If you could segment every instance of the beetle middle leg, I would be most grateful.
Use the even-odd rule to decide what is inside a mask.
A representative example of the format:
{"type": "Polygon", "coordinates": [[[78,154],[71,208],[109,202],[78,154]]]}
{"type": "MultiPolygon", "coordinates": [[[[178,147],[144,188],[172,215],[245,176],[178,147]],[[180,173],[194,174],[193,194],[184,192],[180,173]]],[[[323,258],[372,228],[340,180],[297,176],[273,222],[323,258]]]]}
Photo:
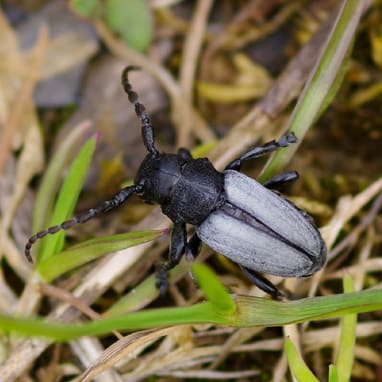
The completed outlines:
{"type": "Polygon", "coordinates": [[[299,178],[299,174],[295,171],[290,171],[292,172],[287,172],[279,174],[273,177],[267,181],[263,183],[263,186],[269,189],[277,189],[281,186],[287,183],[289,183],[295,181],[299,178]]]}
{"type": "Polygon", "coordinates": [[[293,132],[283,136],[277,141],[274,140],[267,143],[262,146],[253,147],[236,159],[231,162],[226,166],[225,170],[233,170],[240,171],[243,162],[247,160],[256,158],[263,155],[270,153],[282,147],[287,147],[289,144],[297,142],[297,139],[293,132]]]}
{"type": "Polygon", "coordinates": [[[278,300],[286,296],[271,282],[263,276],[258,272],[238,264],[243,272],[249,279],[252,283],[253,283],[260,289],[271,296],[273,298],[278,300]]]}
{"type": "Polygon", "coordinates": [[[186,234],[186,227],[185,223],[175,223],[172,231],[168,262],[161,262],[156,265],[156,285],[159,290],[161,295],[165,294],[168,288],[168,271],[175,267],[179,262],[181,258],[185,252],[187,239],[186,234]]]}

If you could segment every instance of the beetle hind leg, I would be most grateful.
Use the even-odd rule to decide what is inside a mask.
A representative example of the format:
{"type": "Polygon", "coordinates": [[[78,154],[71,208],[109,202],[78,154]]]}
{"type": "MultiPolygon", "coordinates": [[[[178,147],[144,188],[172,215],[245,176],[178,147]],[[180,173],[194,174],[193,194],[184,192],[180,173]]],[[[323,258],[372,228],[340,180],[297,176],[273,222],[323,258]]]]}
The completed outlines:
{"type": "Polygon", "coordinates": [[[286,297],[284,293],[283,293],[272,283],[258,272],[250,269],[239,264],[238,264],[243,272],[249,279],[252,283],[253,283],[260,289],[271,296],[274,299],[278,300],[282,299],[286,297]]]}

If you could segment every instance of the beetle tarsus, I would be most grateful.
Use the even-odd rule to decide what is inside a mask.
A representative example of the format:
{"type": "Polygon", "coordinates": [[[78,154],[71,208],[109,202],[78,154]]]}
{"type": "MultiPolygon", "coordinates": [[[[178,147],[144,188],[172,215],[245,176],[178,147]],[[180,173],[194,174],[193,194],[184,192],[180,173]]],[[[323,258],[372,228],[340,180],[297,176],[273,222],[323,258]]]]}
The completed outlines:
{"type": "Polygon", "coordinates": [[[279,147],[286,147],[290,144],[292,143],[296,143],[297,142],[297,138],[293,132],[291,132],[286,135],[282,136],[278,142],[279,147]]]}
{"type": "Polygon", "coordinates": [[[267,294],[269,294],[272,298],[278,300],[283,299],[287,296],[277,288],[273,283],[263,276],[258,272],[238,264],[243,272],[248,278],[251,282],[255,284],[258,288],[262,290],[267,294]]]}
{"type": "Polygon", "coordinates": [[[161,296],[164,296],[167,292],[169,284],[168,279],[168,274],[167,263],[162,262],[156,264],[156,270],[155,274],[156,280],[155,284],[157,289],[158,289],[161,296]]]}

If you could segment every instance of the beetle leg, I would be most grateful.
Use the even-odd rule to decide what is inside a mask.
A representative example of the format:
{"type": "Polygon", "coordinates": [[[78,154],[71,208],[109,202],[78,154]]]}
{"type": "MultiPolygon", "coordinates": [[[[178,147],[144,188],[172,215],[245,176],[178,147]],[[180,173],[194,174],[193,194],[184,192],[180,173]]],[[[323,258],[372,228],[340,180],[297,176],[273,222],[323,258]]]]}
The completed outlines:
{"type": "Polygon", "coordinates": [[[172,231],[168,262],[161,262],[156,265],[156,285],[159,290],[161,295],[165,294],[168,288],[168,271],[175,267],[179,262],[185,251],[186,245],[186,227],[185,223],[175,223],[172,231]]]}
{"type": "Polygon", "coordinates": [[[264,183],[263,182],[263,186],[269,189],[274,189],[274,188],[278,189],[281,186],[286,183],[292,182],[298,179],[300,175],[295,171],[291,171],[293,172],[287,172],[279,174],[273,177],[264,183]]]}
{"type": "Polygon", "coordinates": [[[272,283],[258,272],[238,264],[244,273],[249,279],[252,282],[260,289],[271,296],[274,299],[278,300],[286,296],[272,283]]]}
{"type": "Polygon", "coordinates": [[[288,145],[297,141],[297,139],[293,132],[283,136],[277,141],[274,140],[266,143],[262,146],[253,147],[236,159],[231,162],[226,166],[225,170],[233,170],[240,171],[243,162],[246,160],[252,159],[272,152],[282,147],[287,147],[288,145]]]}
{"type": "Polygon", "coordinates": [[[191,153],[188,149],[184,148],[179,148],[178,151],[178,155],[183,158],[183,159],[187,161],[188,160],[194,159],[193,158],[191,153]]]}
{"type": "Polygon", "coordinates": [[[186,258],[191,261],[195,259],[198,255],[200,251],[202,242],[198,235],[195,232],[193,235],[186,244],[186,258]]]}

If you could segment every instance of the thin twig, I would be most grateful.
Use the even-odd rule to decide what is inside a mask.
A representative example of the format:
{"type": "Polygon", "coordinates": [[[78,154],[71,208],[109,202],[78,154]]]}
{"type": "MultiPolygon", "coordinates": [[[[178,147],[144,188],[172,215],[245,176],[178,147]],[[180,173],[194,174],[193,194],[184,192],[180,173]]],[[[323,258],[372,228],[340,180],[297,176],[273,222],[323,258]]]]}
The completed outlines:
{"type": "MultiPolygon", "coordinates": [[[[199,0],[195,8],[195,12],[184,44],[183,51],[182,65],[180,69],[180,86],[185,102],[192,106],[193,91],[195,75],[198,57],[200,56],[200,51],[207,26],[208,16],[214,0],[199,0]]],[[[189,144],[189,137],[192,125],[192,119],[190,114],[191,110],[191,107],[186,109],[186,114],[183,118],[183,122],[178,131],[178,147],[187,147],[189,144]]]]}
{"type": "MultiPolygon", "coordinates": [[[[52,297],[57,300],[67,303],[71,306],[75,307],[79,311],[84,314],[91,319],[94,320],[101,318],[101,315],[90,308],[90,306],[83,301],[76,297],[71,293],[64,289],[49,284],[43,283],[38,284],[40,292],[46,296],[52,297]]],[[[113,331],[114,335],[119,339],[123,338],[123,335],[117,331],[113,331]]]]}

